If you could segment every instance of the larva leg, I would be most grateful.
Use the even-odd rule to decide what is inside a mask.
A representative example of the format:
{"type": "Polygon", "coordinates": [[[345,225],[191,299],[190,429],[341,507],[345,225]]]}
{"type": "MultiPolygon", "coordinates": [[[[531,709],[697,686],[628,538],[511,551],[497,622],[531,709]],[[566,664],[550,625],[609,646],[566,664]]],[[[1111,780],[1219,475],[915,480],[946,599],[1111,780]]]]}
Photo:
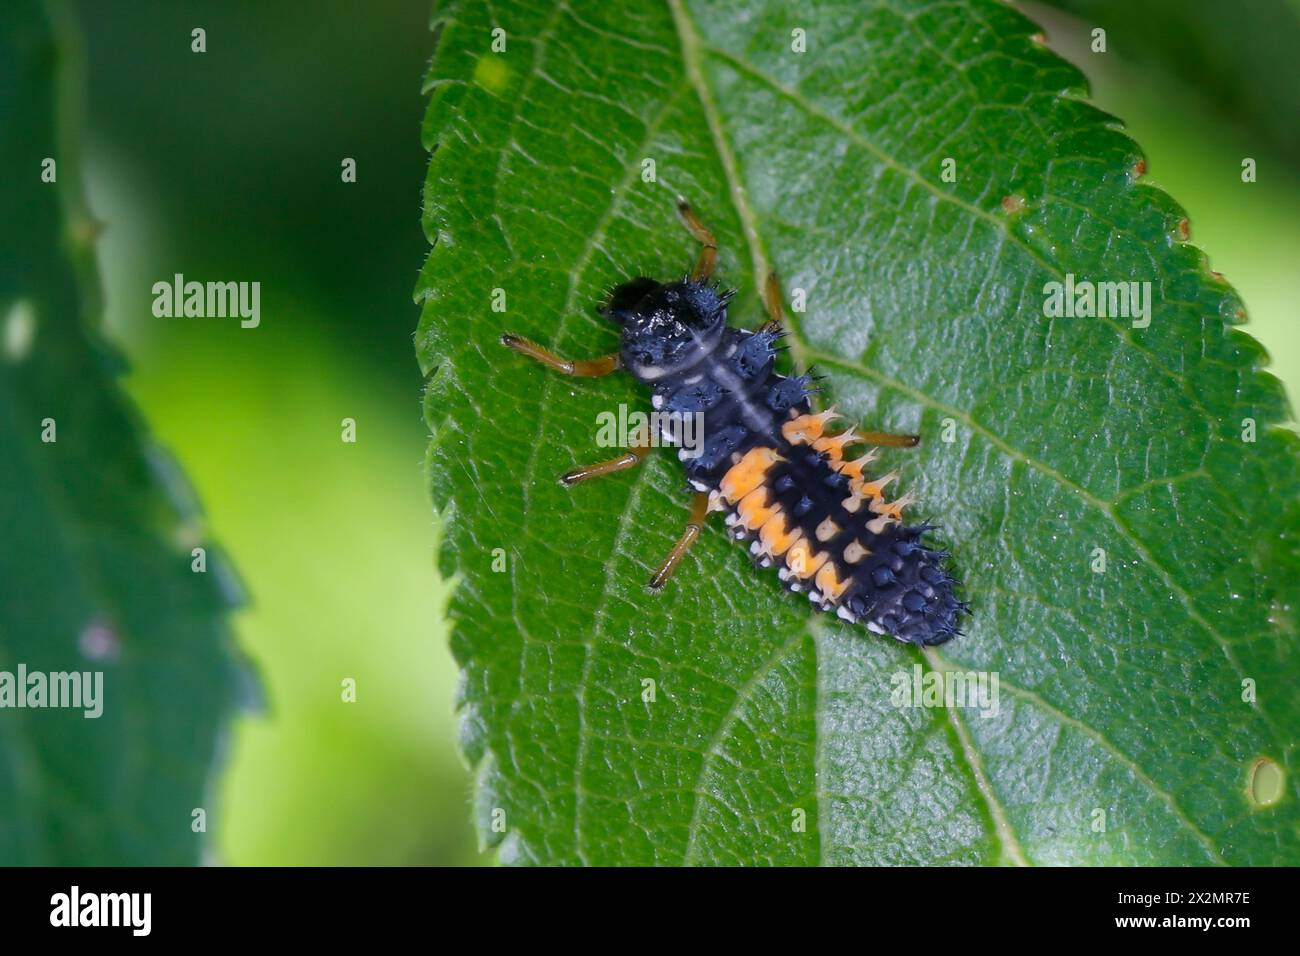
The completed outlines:
{"type": "Polygon", "coordinates": [[[617,353],[586,360],[565,359],[522,337],[506,332],[500,339],[501,344],[532,359],[561,374],[579,377],[597,377],[607,375],[619,368],[619,357],[617,353]]]}
{"type": "Polygon", "coordinates": [[[702,244],[697,263],[691,277],[696,281],[703,281],[710,278],[716,264],[717,254],[716,241],[711,231],[701,222],[688,202],[680,196],[677,201],[677,210],[686,227],[693,237],[702,244]]]}
{"type": "Polygon", "coordinates": [[[639,443],[632,446],[623,455],[601,462],[575,468],[561,476],[560,483],[566,487],[570,487],[581,482],[626,470],[635,467],[645,458],[651,448],[647,440],[644,444],[639,443]]]}
{"type": "Polygon", "coordinates": [[[905,435],[876,432],[859,432],[857,441],[864,444],[883,446],[902,447],[914,447],[920,443],[920,435],[905,435]]]}
{"type": "Polygon", "coordinates": [[[709,506],[709,494],[705,492],[696,492],[692,500],[690,516],[684,532],[650,581],[648,586],[653,590],[658,590],[666,583],[680,561],[697,539],[702,531],[709,506]]]}
{"type": "Polygon", "coordinates": [[[785,314],[783,304],[783,297],[779,278],[775,272],[769,272],[766,278],[762,292],[762,300],[769,319],[762,328],[768,331],[783,330],[785,326],[785,314]]]}

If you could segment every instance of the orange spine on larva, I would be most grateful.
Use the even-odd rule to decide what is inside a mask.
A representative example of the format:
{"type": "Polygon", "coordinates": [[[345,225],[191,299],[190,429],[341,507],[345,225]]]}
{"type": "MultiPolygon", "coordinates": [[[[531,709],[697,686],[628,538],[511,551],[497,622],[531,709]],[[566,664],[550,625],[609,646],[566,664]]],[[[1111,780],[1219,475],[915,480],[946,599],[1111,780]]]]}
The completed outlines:
{"type": "Polygon", "coordinates": [[[751,554],[759,565],[776,565],[782,583],[790,590],[806,591],[815,604],[850,621],[863,621],[868,627],[925,644],[952,634],[956,612],[964,606],[951,597],[950,580],[938,565],[940,555],[916,543],[925,528],[905,528],[901,511],[913,500],[910,493],[888,502],[884,491],[899,478],[895,471],[873,478],[864,470],[879,457],[875,448],[849,460],[845,450],[863,441],[852,428],[829,434],[825,427],[837,414],[832,411],[790,415],[773,446],[757,446],[735,457],[718,485],[719,506],[729,511],[728,523],[736,537],[749,541],[751,554]]]}

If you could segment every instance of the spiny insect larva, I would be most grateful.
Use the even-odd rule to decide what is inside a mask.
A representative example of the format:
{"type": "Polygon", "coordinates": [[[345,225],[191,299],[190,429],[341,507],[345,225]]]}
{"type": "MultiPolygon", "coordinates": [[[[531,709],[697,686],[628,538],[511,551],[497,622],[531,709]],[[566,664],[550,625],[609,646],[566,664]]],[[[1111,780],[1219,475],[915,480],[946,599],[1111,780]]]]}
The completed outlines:
{"type": "MultiPolygon", "coordinates": [[[[602,311],[621,327],[620,352],[590,360],[567,360],[513,334],[502,335],[502,344],[566,375],[593,377],[624,369],[650,388],[664,444],[680,444],[680,422],[690,415],[703,423],[701,447],[693,458],[685,448],[678,451],[694,494],[687,528],[649,583],[660,589],[700,534],[708,513],[721,510],[734,537],[746,542],[757,566],[775,566],[786,589],[806,593],[815,605],[846,620],[917,645],[938,645],[958,634],[957,617],[969,608],[952,594],[955,582],[942,565],[946,555],[921,542],[930,525],[903,525],[901,514],[911,494],[886,502],[885,490],[898,476],[892,472],[873,479],[865,469],[879,457],[875,448],[850,461],[845,449],[862,445],[909,447],[918,444],[919,436],[827,429],[836,411],[812,412],[810,397],[815,390],[811,374],[788,377],[775,372],[775,357],[784,333],[780,290],[775,275],[769,275],[762,296],[770,320],[755,332],[727,327],[728,294],[709,283],[718,256],[714,237],[683,199],[677,209],[701,249],[694,271],[683,279],[666,283],[640,276],[615,287],[602,311]]],[[[570,471],[560,479],[567,486],[636,466],[650,450],[650,438],[645,436],[620,457],[570,471]]]]}

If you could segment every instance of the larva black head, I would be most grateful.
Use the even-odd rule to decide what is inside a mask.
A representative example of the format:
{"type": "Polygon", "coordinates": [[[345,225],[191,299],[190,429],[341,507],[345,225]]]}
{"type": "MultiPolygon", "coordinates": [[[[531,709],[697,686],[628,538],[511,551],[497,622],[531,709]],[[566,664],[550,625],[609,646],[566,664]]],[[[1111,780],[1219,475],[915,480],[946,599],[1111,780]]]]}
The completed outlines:
{"type": "Polygon", "coordinates": [[[651,382],[689,369],[716,348],[726,327],[728,294],[723,294],[706,284],[687,279],[670,283],[662,283],[640,276],[616,287],[604,309],[605,313],[622,327],[621,356],[624,367],[640,380],[651,382]]]}

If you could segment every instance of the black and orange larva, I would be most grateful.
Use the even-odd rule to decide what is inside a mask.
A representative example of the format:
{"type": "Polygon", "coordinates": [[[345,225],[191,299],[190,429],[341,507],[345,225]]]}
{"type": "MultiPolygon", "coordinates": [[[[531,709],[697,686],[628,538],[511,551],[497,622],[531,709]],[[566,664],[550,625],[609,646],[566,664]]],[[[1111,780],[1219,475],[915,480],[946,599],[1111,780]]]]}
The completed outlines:
{"type": "MultiPolygon", "coordinates": [[[[756,565],[776,567],[786,589],[806,592],[814,604],[849,621],[917,645],[939,645],[957,633],[956,620],[968,607],[953,595],[954,581],[943,567],[944,553],[930,549],[920,540],[931,525],[904,526],[900,516],[911,495],[887,503],[883,490],[898,477],[892,472],[873,479],[864,469],[879,456],[874,449],[850,461],[844,450],[853,445],[914,446],[920,437],[848,430],[833,435],[826,429],[835,411],[811,412],[812,376],[785,377],[774,370],[783,330],[780,289],[774,275],[768,277],[762,296],[771,320],[755,333],[726,326],[729,295],[709,283],[718,253],[714,238],[683,199],[678,201],[679,214],[702,248],[694,271],[682,280],[664,283],[642,276],[616,286],[602,311],[622,328],[620,352],[592,360],[565,360],[518,336],[503,334],[501,343],[565,375],[598,376],[623,368],[652,389],[652,405],[667,423],[698,413],[703,423],[701,447],[694,458],[679,450],[694,497],[687,529],[649,583],[659,589],[702,531],[708,512],[723,511],[734,537],[747,542],[756,565]]],[[[560,479],[566,486],[636,466],[650,449],[648,440],[615,459],[571,471],[560,479]]],[[[664,425],[664,440],[671,445],[678,436],[664,425]]]]}

